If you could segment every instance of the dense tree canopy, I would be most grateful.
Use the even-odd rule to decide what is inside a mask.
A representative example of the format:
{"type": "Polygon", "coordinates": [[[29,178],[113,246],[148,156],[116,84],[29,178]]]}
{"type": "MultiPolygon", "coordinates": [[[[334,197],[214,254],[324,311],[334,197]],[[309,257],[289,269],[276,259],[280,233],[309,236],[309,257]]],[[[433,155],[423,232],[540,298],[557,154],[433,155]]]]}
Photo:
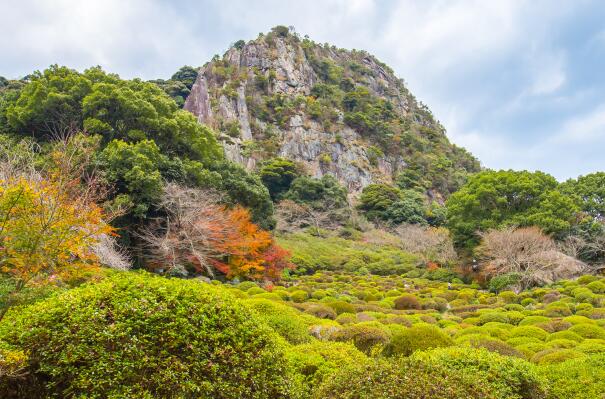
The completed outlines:
{"type": "Polygon", "coordinates": [[[347,205],[347,192],[345,188],[339,184],[337,180],[332,176],[328,175],[324,175],[321,179],[303,176],[297,178],[293,181],[289,190],[284,196],[284,198],[300,203],[307,204],[318,209],[327,208],[343,207],[347,205]]]}
{"type": "Polygon", "coordinates": [[[261,167],[259,174],[264,185],[269,189],[272,199],[276,200],[289,189],[292,182],[299,174],[298,169],[295,163],[289,160],[282,158],[276,158],[268,161],[261,167]]]}
{"type": "MultiPolygon", "coordinates": [[[[173,180],[194,186],[212,188],[226,193],[225,202],[230,205],[240,204],[251,209],[254,220],[266,228],[273,227],[273,208],[269,194],[258,177],[251,175],[239,166],[223,160],[223,154],[213,132],[207,127],[198,123],[193,115],[183,110],[155,84],[138,80],[122,80],[116,75],[106,73],[98,67],[81,72],[55,65],[44,71],[34,73],[29,83],[19,90],[3,96],[5,105],[0,108],[0,122],[3,130],[22,136],[34,137],[40,142],[48,142],[81,130],[101,138],[98,159],[96,165],[110,184],[115,185],[120,204],[129,206],[129,215],[139,218],[148,216],[158,199],[164,180],[173,180]]],[[[197,70],[185,66],[171,78],[190,88],[197,75],[197,70]]]]}
{"type": "Polygon", "coordinates": [[[588,215],[593,221],[605,222],[605,172],[596,172],[585,176],[581,176],[576,179],[571,179],[565,182],[561,186],[561,190],[569,195],[576,196],[580,205],[580,209],[588,215]]]}
{"type": "Polygon", "coordinates": [[[558,182],[551,176],[542,172],[510,171],[485,171],[472,176],[466,184],[446,201],[448,225],[458,245],[472,245],[477,242],[477,232],[509,225],[525,226],[534,225],[539,227],[547,234],[561,235],[569,231],[579,210],[573,199],[560,191],[558,182]]]}
{"type": "Polygon", "coordinates": [[[411,190],[400,190],[399,188],[384,184],[370,184],[364,188],[361,195],[359,208],[364,211],[367,217],[371,220],[380,220],[396,224],[406,223],[413,224],[427,224],[427,217],[438,224],[438,215],[429,214],[425,202],[425,197],[417,191],[411,190]]]}
{"type": "Polygon", "coordinates": [[[198,73],[197,69],[190,66],[183,66],[168,80],[159,79],[150,81],[157,85],[171,97],[175,101],[178,106],[182,108],[188,95],[189,95],[193,85],[197,77],[198,73]]]}

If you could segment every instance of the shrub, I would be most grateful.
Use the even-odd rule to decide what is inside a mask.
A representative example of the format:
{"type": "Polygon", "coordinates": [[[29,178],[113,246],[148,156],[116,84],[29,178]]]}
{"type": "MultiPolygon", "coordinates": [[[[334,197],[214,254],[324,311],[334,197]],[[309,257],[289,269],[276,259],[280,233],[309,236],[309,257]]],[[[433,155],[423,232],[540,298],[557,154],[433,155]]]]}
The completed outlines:
{"type": "Polygon", "coordinates": [[[7,397],[23,397],[19,393],[21,390],[19,386],[19,379],[23,377],[28,363],[28,358],[24,351],[10,346],[4,342],[0,341],[0,392],[7,397]]]}
{"type": "Polygon", "coordinates": [[[548,364],[564,362],[564,361],[586,356],[582,353],[571,349],[564,349],[550,348],[536,353],[532,358],[532,362],[543,365],[544,364],[548,364]]]}
{"type": "Polygon", "coordinates": [[[337,316],[335,320],[339,323],[343,325],[346,324],[353,324],[357,322],[357,317],[355,314],[351,313],[341,313],[341,314],[337,316]]]}
{"type": "Polygon", "coordinates": [[[521,275],[518,273],[508,273],[506,274],[494,276],[490,281],[488,287],[491,292],[497,293],[505,289],[509,289],[519,283],[521,279],[521,275]]]}
{"type": "Polygon", "coordinates": [[[250,287],[246,292],[251,296],[259,294],[263,294],[267,292],[263,289],[259,287],[250,287]]]}
{"type": "Polygon", "coordinates": [[[551,348],[566,349],[570,349],[574,348],[578,346],[578,342],[568,339],[550,339],[547,341],[547,345],[551,348]]]}
{"type": "Polygon", "coordinates": [[[468,336],[471,338],[466,341],[468,345],[474,348],[484,348],[491,352],[494,352],[506,356],[519,357],[523,357],[522,353],[517,350],[512,346],[507,343],[502,341],[498,339],[490,338],[479,336],[468,336]]]}
{"type": "Polygon", "coordinates": [[[576,333],[584,338],[605,339],[605,330],[603,327],[591,324],[577,324],[573,326],[568,330],[576,333]]]}
{"type": "Polygon", "coordinates": [[[339,315],[343,313],[356,313],[356,311],[355,306],[347,302],[343,301],[333,301],[326,304],[330,307],[339,315]]]}
{"type": "Polygon", "coordinates": [[[564,362],[548,365],[539,369],[544,374],[547,379],[551,398],[557,398],[592,399],[601,397],[605,389],[605,354],[601,354],[595,356],[575,358],[564,362]]]}
{"type": "Polygon", "coordinates": [[[404,358],[390,361],[380,359],[376,361],[362,363],[344,368],[331,378],[327,379],[315,392],[314,398],[339,399],[357,399],[366,398],[389,399],[426,399],[428,391],[431,399],[461,399],[491,397],[490,386],[480,381],[475,381],[472,377],[456,370],[449,370],[444,367],[426,365],[422,362],[409,360],[404,358]]]}
{"type": "Polygon", "coordinates": [[[571,315],[572,311],[566,303],[558,302],[553,302],[546,307],[544,311],[544,316],[551,317],[563,317],[571,315]]]}
{"type": "Polygon", "coordinates": [[[314,299],[320,300],[324,298],[327,294],[325,290],[317,290],[312,292],[311,297],[314,299]]]}
{"type": "Polygon", "coordinates": [[[375,345],[385,345],[389,340],[389,334],[384,330],[382,328],[364,324],[354,324],[345,326],[332,335],[331,339],[342,342],[352,342],[356,348],[365,353],[369,353],[375,345]]]}
{"type": "Polygon", "coordinates": [[[543,343],[529,343],[527,344],[526,344],[515,346],[515,350],[516,349],[522,353],[527,358],[525,359],[530,359],[538,352],[548,349],[547,345],[543,343]]]}
{"type": "Polygon", "coordinates": [[[584,316],[576,315],[572,315],[574,316],[569,316],[564,318],[563,321],[567,322],[573,325],[580,324],[596,324],[596,322],[584,316]]]}
{"type": "Polygon", "coordinates": [[[420,309],[421,305],[418,299],[414,295],[406,294],[399,297],[394,300],[395,309],[401,310],[408,309],[420,309]]]}
{"type": "Polygon", "coordinates": [[[260,319],[290,343],[295,344],[305,343],[311,341],[312,337],[309,333],[309,329],[307,324],[296,309],[286,305],[265,299],[257,299],[256,297],[245,302],[257,311],[260,319]]]}
{"type": "Polygon", "coordinates": [[[262,323],[249,309],[221,288],[193,281],[172,280],[140,274],[121,273],[100,283],[72,290],[29,307],[0,324],[0,338],[27,352],[32,360],[27,366],[28,375],[18,382],[22,388],[41,386],[41,390],[22,397],[84,397],[188,397],[203,394],[215,398],[235,398],[248,397],[271,398],[285,396],[289,387],[289,367],[284,358],[284,351],[276,334],[262,323]]]}
{"type": "Polygon", "coordinates": [[[334,320],[336,317],[336,312],[332,308],[325,305],[318,304],[314,304],[304,311],[316,317],[324,319],[329,319],[334,320]]]}
{"type": "Polygon", "coordinates": [[[518,311],[509,311],[505,313],[509,321],[509,324],[517,325],[527,316],[523,313],[518,311]]]}
{"type": "Polygon", "coordinates": [[[290,297],[292,301],[297,303],[301,303],[307,300],[308,298],[308,293],[305,291],[301,290],[297,290],[293,292],[292,292],[290,296],[290,297]]]}
{"type": "Polygon", "coordinates": [[[572,324],[568,322],[558,319],[554,319],[550,321],[545,323],[540,323],[534,325],[551,333],[562,331],[566,330],[572,326],[572,324]]]}
{"type": "Polygon", "coordinates": [[[522,345],[538,343],[536,344],[542,344],[542,341],[536,338],[532,337],[519,336],[521,337],[516,337],[507,339],[506,342],[515,347],[521,346],[522,345]]]}
{"type": "Polygon", "coordinates": [[[593,293],[598,294],[605,294],[605,283],[601,281],[594,281],[590,283],[585,286],[590,289],[593,293]]]}
{"type": "Polygon", "coordinates": [[[394,356],[401,355],[408,356],[418,350],[424,350],[434,348],[450,346],[454,343],[451,337],[450,337],[438,328],[431,325],[423,324],[418,324],[394,334],[390,341],[385,347],[384,352],[387,356],[394,356]]]}
{"type": "Polygon", "coordinates": [[[601,353],[605,352],[605,340],[593,339],[586,339],[574,349],[578,351],[587,354],[594,354],[601,353]]]}
{"type": "Polygon", "coordinates": [[[294,371],[302,377],[302,382],[305,387],[305,395],[302,397],[310,397],[312,388],[318,386],[328,377],[337,372],[341,368],[363,363],[368,360],[366,356],[352,345],[346,343],[325,341],[314,341],[307,344],[294,346],[289,349],[287,355],[294,371]]]}
{"type": "Polygon", "coordinates": [[[479,317],[479,324],[482,325],[491,322],[509,323],[508,322],[508,318],[506,314],[501,312],[485,312],[487,313],[482,313],[479,317]]]}
{"type": "Polygon", "coordinates": [[[581,342],[583,340],[582,336],[581,336],[574,332],[567,330],[563,331],[555,332],[548,336],[547,341],[550,341],[558,339],[563,339],[572,340],[577,342],[581,342]]]}
{"type": "Polygon", "coordinates": [[[532,326],[519,326],[512,329],[510,336],[511,338],[518,337],[531,337],[536,338],[543,341],[548,337],[548,333],[542,329],[532,326]]]}
{"type": "Polygon", "coordinates": [[[520,326],[531,325],[535,325],[540,323],[549,322],[550,318],[543,316],[528,316],[521,320],[518,325],[520,326]]]}
{"type": "Polygon", "coordinates": [[[456,370],[471,376],[477,382],[481,381],[487,383],[491,389],[489,397],[500,398],[541,398],[545,396],[543,382],[534,366],[523,360],[501,355],[482,349],[475,349],[454,347],[438,349],[432,351],[415,353],[412,358],[424,362],[430,367],[443,367],[449,370],[456,370]]]}
{"type": "Polygon", "coordinates": [[[247,291],[253,287],[258,287],[258,284],[254,282],[250,281],[246,281],[239,283],[237,286],[237,288],[243,291],[247,291]]]}

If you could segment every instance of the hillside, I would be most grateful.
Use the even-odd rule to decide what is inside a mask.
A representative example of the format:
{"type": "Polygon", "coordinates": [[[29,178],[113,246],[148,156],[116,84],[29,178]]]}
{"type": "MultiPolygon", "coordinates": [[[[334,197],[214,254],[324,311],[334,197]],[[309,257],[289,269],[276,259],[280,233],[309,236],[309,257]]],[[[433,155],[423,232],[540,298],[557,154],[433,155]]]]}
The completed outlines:
{"type": "Polygon", "coordinates": [[[406,188],[419,186],[426,190],[430,198],[447,196],[462,184],[466,173],[480,170],[478,161],[464,150],[450,143],[445,134],[445,129],[436,121],[428,108],[419,103],[390,68],[365,51],[350,51],[316,43],[306,37],[302,39],[284,27],[276,27],[269,33],[249,42],[238,41],[220,58],[216,56],[201,68],[184,107],[196,115],[199,121],[217,130],[227,157],[253,170],[264,160],[279,156],[301,163],[311,176],[333,175],[354,195],[370,183],[398,183],[406,188]]]}
{"type": "Polygon", "coordinates": [[[372,399],[592,399],[603,396],[605,380],[605,172],[597,172],[562,182],[541,171],[481,170],[477,159],[449,142],[444,129],[387,66],[365,52],[338,49],[301,38],[290,29],[280,26],[250,42],[238,41],[220,58],[216,57],[198,70],[186,65],[167,80],[124,79],[97,66],[81,71],[57,64],[19,80],[0,79],[0,398],[35,398],[372,399]]]}

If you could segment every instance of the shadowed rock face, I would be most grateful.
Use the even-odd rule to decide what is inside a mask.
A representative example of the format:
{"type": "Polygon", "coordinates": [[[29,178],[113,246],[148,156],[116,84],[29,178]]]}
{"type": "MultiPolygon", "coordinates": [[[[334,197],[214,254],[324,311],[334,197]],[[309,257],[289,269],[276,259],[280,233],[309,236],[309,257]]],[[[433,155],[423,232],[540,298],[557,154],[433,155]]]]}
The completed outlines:
{"type": "MultiPolygon", "coordinates": [[[[353,76],[356,87],[364,86],[375,97],[388,101],[396,115],[417,125],[436,126],[438,130],[443,130],[432,118],[424,119],[415,112],[420,107],[402,82],[385,66],[365,52],[341,50],[300,39],[291,34],[284,37],[270,34],[247,43],[242,48],[230,48],[221,59],[216,58],[202,67],[184,108],[198,117],[199,122],[209,125],[217,131],[225,149],[226,157],[251,169],[255,168],[258,162],[271,157],[279,156],[300,162],[312,176],[334,175],[354,196],[372,182],[392,182],[397,173],[406,167],[405,151],[370,151],[375,143],[344,123],[342,110],[335,109],[335,121],[327,126],[311,116],[304,105],[299,105],[278,123],[254,111],[255,104],[264,104],[269,97],[281,96],[289,101],[303,103],[310,98],[312,87],[327,80],[318,73],[317,60],[325,60],[342,70],[352,63],[364,73],[353,76]]],[[[392,142],[393,149],[400,144],[392,142]]]]}

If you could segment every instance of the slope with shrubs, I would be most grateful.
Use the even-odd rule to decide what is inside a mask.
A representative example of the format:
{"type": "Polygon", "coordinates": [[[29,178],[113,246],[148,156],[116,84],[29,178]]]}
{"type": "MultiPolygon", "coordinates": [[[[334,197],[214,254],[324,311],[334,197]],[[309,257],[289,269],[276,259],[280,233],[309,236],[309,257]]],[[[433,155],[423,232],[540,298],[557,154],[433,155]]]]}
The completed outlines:
{"type": "Polygon", "coordinates": [[[491,293],[463,284],[388,276],[359,275],[327,272],[286,281],[282,284],[262,287],[249,281],[237,285],[168,279],[138,272],[110,272],[99,280],[36,302],[29,306],[12,308],[0,325],[0,393],[7,398],[87,396],[91,397],[316,398],[422,398],[428,396],[438,398],[592,398],[600,392],[605,351],[604,305],[603,280],[590,276],[516,294],[511,292],[491,293]],[[399,306],[397,299],[405,296],[417,298],[413,306],[399,306]]]}

